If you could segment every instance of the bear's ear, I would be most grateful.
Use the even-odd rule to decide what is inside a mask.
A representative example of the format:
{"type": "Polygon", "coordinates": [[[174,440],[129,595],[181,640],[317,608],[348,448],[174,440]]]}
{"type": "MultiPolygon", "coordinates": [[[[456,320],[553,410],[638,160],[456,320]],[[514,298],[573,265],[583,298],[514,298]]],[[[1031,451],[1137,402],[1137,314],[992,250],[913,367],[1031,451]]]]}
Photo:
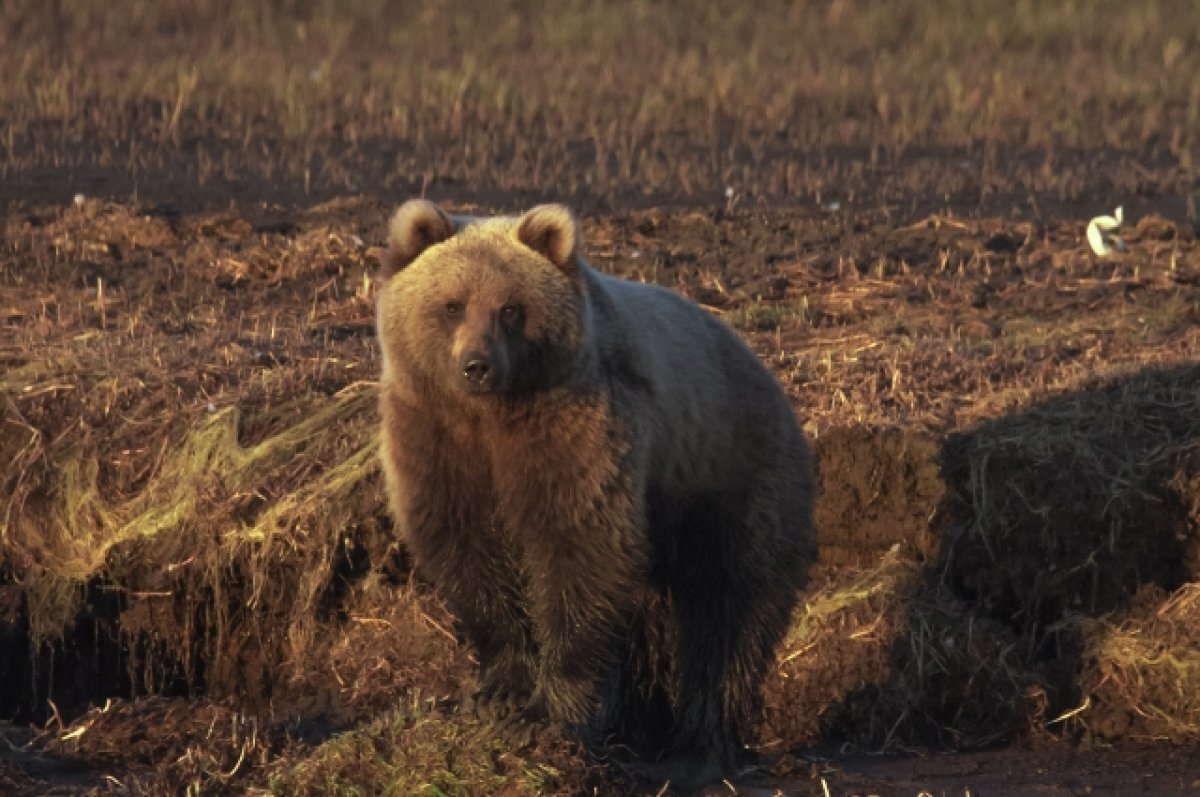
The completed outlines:
{"type": "Polygon", "coordinates": [[[385,279],[409,265],[426,249],[451,237],[457,231],[454,221],[436,204],[424,199],[414,199],[406,202],[395,212],[389,224],[388,248],[382,258],[381,276],[385,279]]]}
{"type": "Polygon", "coordinates": [[[517,228],[517,237],[520,242],[545,257],[568,277],[574,279],[578,276],[577,262],[580,239],[578,223],[569,209],[561,205],[549,204],[535,207],[520,218],[517,228]]]}

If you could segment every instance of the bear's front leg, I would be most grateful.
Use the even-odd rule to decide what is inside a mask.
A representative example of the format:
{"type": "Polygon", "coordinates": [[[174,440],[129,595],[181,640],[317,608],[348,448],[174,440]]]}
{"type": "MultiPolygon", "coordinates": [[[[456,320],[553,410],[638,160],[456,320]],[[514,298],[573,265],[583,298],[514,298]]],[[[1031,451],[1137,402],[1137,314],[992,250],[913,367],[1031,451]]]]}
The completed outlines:
{"type": "Polygon", "coordinates": [[[463,635],[476,651],[480,665],[480,692],[467,701],[480,715],[503,718],[512,705],[525,702],[533,691],[537,662],[535,642],[520,577],[520,569],[511,542],[496,521],[490,473],[480,457],[461,450],[452,437],[425,418],[412,419],[404,407],[386,401],[381,404],[385,421],[381,455],[390,504],[402,537],[415,558],[418,573],[431,584],[457,620],[463,635]]]}
{"type": "Polygon", "coordinates": [[[633,489],[630,475],[615,464],[580,457],[570,466],[544,469],[523,479],[518,494],[501,503],[511,512],[509,524],[515,530],[524,556],[534,634],[539,654],[536,687],[525,717],[580,728],[596,717],[598,687],[614,670],[619,641],[624,637],[645,568],[646,554],[642,501],[633,489]]]}
{"type": "Polygon", "coordinates": [[[620,542],[631,537],[627,529],[601,523],[586,523],[576,526],[554,525],[563,535],[556,540],[545,534],[527,549],[527,558],[534,573],[531,579],[531,608],[535,638],[539,648],[539,666],[529,712],[532,718],[543,712],[550,721],[574,726],[585,725],[596,715],[598,688],[616,666],[619,643],[626,634],[642,562],[635,544],[632,550],[620,542]]]}

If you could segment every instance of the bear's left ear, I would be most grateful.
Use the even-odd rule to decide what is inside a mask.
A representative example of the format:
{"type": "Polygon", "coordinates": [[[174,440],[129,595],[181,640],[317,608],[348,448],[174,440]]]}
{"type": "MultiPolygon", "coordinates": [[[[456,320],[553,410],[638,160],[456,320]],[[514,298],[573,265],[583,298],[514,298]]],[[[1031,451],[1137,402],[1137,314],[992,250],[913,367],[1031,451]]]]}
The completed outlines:
{"type": "Polygon", "coordinates": [[[545,257],[568,277],[574,280],[578,277],[577,259],[580,242],[579,226],[572,212],[562,205],[548,204],[534,207],[519,219],[516,235],[519,241],[531,249],[545,257]]]}

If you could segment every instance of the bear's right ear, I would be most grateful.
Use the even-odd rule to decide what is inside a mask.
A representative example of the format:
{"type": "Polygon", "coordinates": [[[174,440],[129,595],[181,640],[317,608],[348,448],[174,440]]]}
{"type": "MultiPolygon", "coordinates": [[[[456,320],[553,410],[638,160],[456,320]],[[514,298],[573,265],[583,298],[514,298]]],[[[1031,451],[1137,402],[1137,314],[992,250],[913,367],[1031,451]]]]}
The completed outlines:
{"type": "Polygon", "coordinates": [[[456,231],[455,223],[442,209],[432,202],[422,199],[414,199],[406,202],[395,212],[389,224],[388,248],[382,258],[381,276],[385,279],[406,267],[428,248],[453,236],[456,231]]]}

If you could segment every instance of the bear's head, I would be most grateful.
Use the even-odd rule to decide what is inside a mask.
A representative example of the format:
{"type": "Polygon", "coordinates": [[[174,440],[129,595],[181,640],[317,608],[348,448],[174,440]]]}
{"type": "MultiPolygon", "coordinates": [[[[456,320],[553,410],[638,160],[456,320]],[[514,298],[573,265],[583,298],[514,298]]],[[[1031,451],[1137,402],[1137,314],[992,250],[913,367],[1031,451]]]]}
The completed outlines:
{"type": "Polygon", "coordinates": [[[378,299],[378,331],[383,351],[385,380],[403,373],[422,393],[456,391],[474,395],[514,395],[546,389],[562,383],[570,374],[584,337],[586,303],[577,222],[569,210],[559,205],[538,206],[519,218],[486,218],[453,217],[428,200],[411,200],[400,207],[389,224],[389,244],[380,273],[384,280],[378,299]]]}

